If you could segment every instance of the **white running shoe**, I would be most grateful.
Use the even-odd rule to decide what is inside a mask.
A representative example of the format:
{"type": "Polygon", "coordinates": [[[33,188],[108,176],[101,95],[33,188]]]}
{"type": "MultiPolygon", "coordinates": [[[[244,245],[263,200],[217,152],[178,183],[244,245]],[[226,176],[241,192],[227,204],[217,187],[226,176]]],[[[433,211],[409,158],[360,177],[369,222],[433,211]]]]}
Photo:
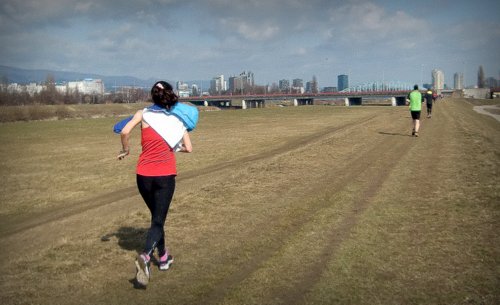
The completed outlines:
{"type": "Polygon", "coordinates": [[[149,265],[150,263],[145,254],[139,254],[135,262],[136,267],[137,271],[136,276],[137,283],[143,286],[145,286],[149,283],[150,275],[150,270],[149,265]]]}
{"type": "Polygon", "coordinates": [[[170,255],[167,251],[161,258],[160,256],[159,264],[158,266],[160,271],[165,271],[169,269],[174,260],[172,255],[170,255]]]}

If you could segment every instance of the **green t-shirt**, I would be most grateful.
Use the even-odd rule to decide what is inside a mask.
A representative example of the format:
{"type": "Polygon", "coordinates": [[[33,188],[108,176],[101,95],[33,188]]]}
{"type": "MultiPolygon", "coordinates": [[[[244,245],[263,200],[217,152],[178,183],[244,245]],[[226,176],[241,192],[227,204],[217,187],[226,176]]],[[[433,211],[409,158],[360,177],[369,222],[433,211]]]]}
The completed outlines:
{"type": "Polygon", "coordinates": [[[422,97],[421,93],[417,90],[414,90],[409,93],[410,107],[410,111],[421,111],[422,105],[422,97]]]}

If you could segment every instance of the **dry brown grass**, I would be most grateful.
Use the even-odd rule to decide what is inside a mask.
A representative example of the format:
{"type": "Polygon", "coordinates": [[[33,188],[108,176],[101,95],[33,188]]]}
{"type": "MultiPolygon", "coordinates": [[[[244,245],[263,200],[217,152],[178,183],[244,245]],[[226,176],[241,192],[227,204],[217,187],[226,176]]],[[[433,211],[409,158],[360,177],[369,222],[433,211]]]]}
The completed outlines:
{"type": "Polygon", "coordinates": [[[137,103],[135,104],[86,104],[64,105],[41,105],[19,106],[4,106],[0,107],[0,123],[9,122],[43,120],[59,120],[81,118],[92,118],[115,117],[122,115],[128,115],[132,113],[136,110],[144,108],[147,104],[145,103],[137,103]]]}
{"type": "Polygon", "coordinates": [[[436,106],[433,119],[423,121],[420,139],[408,137],[410,120],[406,107],[299,107],[202,113],[198,129],[192,135],[196,152],[178,156],[178,187],[167,222],[168,243],[175,257],[173,268],[164,274],[153,268],[153,278],[147,290],[135,290],[129,281],[134,275],[133,258],[142,247],[148,224],[148,214],[135,189],[133,172],[139,148],[138,134],[133,135],[133,155],[122,163],[114,160],[119,144],[111,129],[115,119],[72,120],[1,124],[0,129],[2,173],[6,178],[0,199],[2,219],[0,242],[4,258],[1,265],[0,295],[4,304],[112,304],[135,303],[160,304],[497,304],[499,300],[499,206],[500,124],[492,118],[475,113],[470,104],[460,100],[448,100],[436,106]]]}

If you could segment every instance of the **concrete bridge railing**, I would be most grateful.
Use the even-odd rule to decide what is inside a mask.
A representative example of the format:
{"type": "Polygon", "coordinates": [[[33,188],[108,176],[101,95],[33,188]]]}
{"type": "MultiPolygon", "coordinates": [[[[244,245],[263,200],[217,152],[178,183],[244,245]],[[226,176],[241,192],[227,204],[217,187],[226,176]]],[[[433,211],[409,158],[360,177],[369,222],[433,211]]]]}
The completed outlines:
{"type": "Polygon", "coordinates": [[[347,96],[345,95],[341,97],[337,94],[327,95],[322,94],[317,96],[311,95],[303,95],[299,96],[287,95],[272,96],[274,95],[262,96],[228,96],[193,98],[181,98],[180,101],[186,101],[199,106],[212,106],[224,108],[235,108],[240,109],[259,108],[263,108],[270,104],[289,106],[313,105],[316,98],[320,104],[325,102],[339,105],[337,102],[342,101],[345,106],[360,106],[364,104],[381,105],[401,106],[406,104],[406,100],[407,92],[395,92],[395,94],[387,93],[385,95],[377,94],[370,95],[368,94],[347,96]],[[375,101],[379,100],[379,102],[372,102],[375,101]],[[371,99],[372,103],[369,102],[371,99]],[[387,101],[386,103],[382,101],[387,101]]]}

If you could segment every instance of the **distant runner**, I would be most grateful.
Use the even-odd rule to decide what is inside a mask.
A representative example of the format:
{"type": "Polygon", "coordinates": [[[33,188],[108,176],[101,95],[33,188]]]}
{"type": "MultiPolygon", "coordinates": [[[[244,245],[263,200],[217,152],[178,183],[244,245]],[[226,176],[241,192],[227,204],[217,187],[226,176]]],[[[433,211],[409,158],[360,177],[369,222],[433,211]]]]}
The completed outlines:
{"type": "Polygon", "coordinates": [[[409,93],[407,99],[409,103],[409,107],[412,119],[413,125],[412,136],[418,137],[418,133],[420,125],[420,117],[422,105],[423,99],[422,101],[422,96],[418,89],[418,85],[414,85],[414,90],[409,93]]]}
{"type": "Polygon", "coordinates": [[[433,93],[431,89],[428,89],[425,95],[426,104],[427,114],[427,118],[431,118],[432,114],[433,100],[434,100],[433,95],[433,93]]]}
{"type": "Polygon", "coordinates": [[[433,96],[432,94],[433,98],[433,100],[436,104],[437,103],[438,97],[437,92],[433,92],[433,96]]]}

